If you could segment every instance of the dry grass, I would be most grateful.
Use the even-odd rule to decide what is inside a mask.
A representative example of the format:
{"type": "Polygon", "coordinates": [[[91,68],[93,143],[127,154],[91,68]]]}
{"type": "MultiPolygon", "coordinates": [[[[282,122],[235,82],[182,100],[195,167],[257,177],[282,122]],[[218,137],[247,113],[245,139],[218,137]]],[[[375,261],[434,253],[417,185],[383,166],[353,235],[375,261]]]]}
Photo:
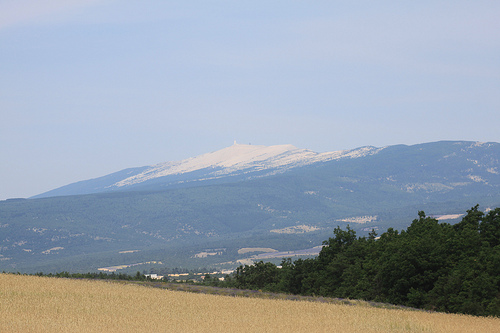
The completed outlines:
{"type": "Polygon", "coordinates": [[[296,301],[232,297],[181,292],[98,281],[77,280],[0,274],[0,332],[197,332],[383,332],[500,332],[500,319],[390,309],[296,301]]]}

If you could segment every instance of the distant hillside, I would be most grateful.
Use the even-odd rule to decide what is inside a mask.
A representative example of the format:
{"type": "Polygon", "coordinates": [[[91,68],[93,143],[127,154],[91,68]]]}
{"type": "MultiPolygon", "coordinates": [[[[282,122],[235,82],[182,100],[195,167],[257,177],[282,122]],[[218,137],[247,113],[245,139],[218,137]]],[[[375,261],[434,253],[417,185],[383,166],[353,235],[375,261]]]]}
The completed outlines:
{"type": "Polygon", "coordinates": [[[380,149],[372,147],[364,147],[352,150],[337,151],[328,153],[317,153],[304,149],[299,149],[291,145],[264,146],[235,144],[233,146],[209,153],[179,161],[161,163],[157,165],[127,169],[98,178],[70,184],[33,197],[36,198],[65,195],[89,194],[103,192],[135,190],[162,190],[168,187],[198,186],[202,183],[225,182],[231,182],[282,173],[290,169],[343,158],[355,158],[377,153],[380,149]]]}
{"type": "Polygon", "coordinates": [[[421,210],[437,218],[453,218],[447,222],[458,221],[461,213],[479,203],[483,211],[500,206],[500,143],[455,142],[447,141],[408,146],[400,145],[381,148],[366,147],[343,152],[319,154],[289,146],[234,146],[193,159],[151,167],[129,169],[97,179],[73,184],[43,195],[61,195],[44,198],[0,201],[0,270],[23,271],[77,270],[86,271],[114,265],[157,262],[133,268],[146,269],[152,265],[198,267],[226,263],[221,266],[235,267],[237,260],[250,259],[251,255],[237,252],[242,248],[269,248],[279,251],[313,248],[329,237],[335,227],[349,225],[361,235],[366,234],[372,229],[406,228],[421,210]],[[135,185],[120,186],[120,190],[109,190],[111,185],[126,181],[135,185]],[[101,193],[76,195],[80,192],[96,191],[101,193]],[[203,257],[197,253],[216,253],[203,257]],[[133,183],[144,178],[148,180],[133,183]]]}

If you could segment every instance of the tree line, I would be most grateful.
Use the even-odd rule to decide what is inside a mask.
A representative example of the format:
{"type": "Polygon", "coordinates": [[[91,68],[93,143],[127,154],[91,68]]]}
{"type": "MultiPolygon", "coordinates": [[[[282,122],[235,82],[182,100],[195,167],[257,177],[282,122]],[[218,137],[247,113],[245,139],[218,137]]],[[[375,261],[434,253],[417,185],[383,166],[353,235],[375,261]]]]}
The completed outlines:
{"type": "Polygon", "coordinates": [[[288,258],[282,261],[280,268],[272,263],[258,262],[253,265],[241,266],[223,281],[207,278],[204,283],[221,286],[305,295],[358,299],[396,304],[429,310],[487,316],[500,316],[500,208],[493,209],[486,214],[478,210],[478,205],[470,209],[460,222],[455,224],[441,223],[421,212],[407,229],[400,232],[391,228],[379,236],[373,231],[366,237],[357,237],[355,231],[348,226],[345,231],[339,227],[334,230],[334,236],[323,242],[324,247],[316,258],[292,260],[288,258]]]}
{"type": "Polygon", "coordinates": [[[8,273],[3,270],[2,274],[32,275],[43,277],[69,278],[78,279],[85,279],[108,280],[112,280],[135,281],[153,281],[150,277],[138,271],[135,275],[131,275],[124,273],[109,273],[99,272],[75,273],[71,273],[66,271],[54,273],[47,273],[39,272],[32,274],[21,274],[20,272],[14,273],[8,273]]]}

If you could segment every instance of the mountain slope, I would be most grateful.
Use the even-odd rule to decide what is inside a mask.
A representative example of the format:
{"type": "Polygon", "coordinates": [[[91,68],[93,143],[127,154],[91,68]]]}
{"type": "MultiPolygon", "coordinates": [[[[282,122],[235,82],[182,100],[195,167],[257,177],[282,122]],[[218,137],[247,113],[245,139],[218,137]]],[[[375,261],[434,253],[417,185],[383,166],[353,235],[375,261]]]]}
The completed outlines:
{"type": "Polygon", "coordinates": [[[461,214],[478,203],[483,210],[500,206],[500,143],[454,142],[447,141],[408,146],[401,145],[378,148],[362,148],[327,156],[289,147],[268,149],[256,146],[233,147],[180,162],[175,167],[162,165],[126,170],[109,176],[100,183],[96,180],[68,185],[76,187],[85,184],[91,190],[101,189],[137,175],[144,175],[130,180],[156,175],[160,176],[104,193],[61,196],[33,199],[0,201],[0,270],[94,270],[100,267],[156,261],[172,267],[201,266],[244,259],[237,251],[242,248],[268,248],[284,251],[314,247],[329,237],[336,226],[349,224],[361,236],[373,229],[383,231],[389,227],[404,229],[421,209],[433,216],[461,214]],[[225,170],[219,183],[198,180],[225,170]],[[160,188],[166,178],[181,183],[160,188]],[[194,171],[164,176],[165,171],[180,170],[194,171]],[[194,256],[204,252],[217,254],[203,259],[194,256]],[[230,148],[237,150],[238,154],[232,155],[230,148]]]}
{"type": "Polygon", "coordinates": [[[263,146],[259,145],[244,145],[235,143],[234,145],[217,151],[179,161],[162,163],[151,166],[127,169],[96,179],[74,183],[33,197],[38,198],[62,195],[85,194],[114,191],[120,191],[133,189],[148,190],[165,189],[165,187],[190,183],[225,179],[231,181],[261,177],[284,172],[290,169],[307,165],[344,158],[355,158],[377,153],[383,148],[365,147],[351,150],[347,150],[324,153],[318,153],[288,145],[263,146]]]}

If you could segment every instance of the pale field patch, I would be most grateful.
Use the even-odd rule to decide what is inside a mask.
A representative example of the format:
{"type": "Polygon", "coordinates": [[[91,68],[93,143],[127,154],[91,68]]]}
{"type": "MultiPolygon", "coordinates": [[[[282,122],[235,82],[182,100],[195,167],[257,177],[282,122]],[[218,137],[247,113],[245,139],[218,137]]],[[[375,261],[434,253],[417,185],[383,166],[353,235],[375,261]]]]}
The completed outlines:
{"type": "Polygon", "coordinates": [[[435,218],[438,220],[444,220],[453,219],[457,219],[465,215],[466,214],[449,214],[445,215],[441,215],[435,218]]]}
{"type": "Polygon", "coordinates": [[[150,261],[148,262],[140,263],[128,264],[113,266],[108,267],[98,268],[99,271],[111,272],[115,272],[118,270],[131,267],[148,264],[162,264],[162,262],[156,261],[150,261]]]}
{"type": "Polygon", "coordinates": [[[377,220],[377,216],[359,216],[355,217],[351,217],[342,219],[337,219],[336,221],[346,222],[351,223],[357,223],[362,224],[375,221],[377,220]]]}
{"type": "Polygon", "coordinates": [[[52,252],[62,250],[65,248],[63,247],[55,247],[44,251],[42,251],[42,254],[50,254],[52,252]]]}
{"type": "Polygon", "coordinates": [[[237,251],[239,253],[237,254],[242,254],[254,252],[278,252],[277,250],[270,248],[242,248],[237,251]]]}
{"type": "Polygon", "coordinates": [[[79,280],[0,274],[0,332],[210,332],[433,332],[499,332],[500,319],[415,311],[297,301],[232,297],[181,292],[99,281],[79,280]]]}
{"type": "Polygon", "coordinates": [[[191,257],[194,258],[205,258],[209,256],[214,256],[219,254],[219,252],[200,252],[191,257]]]}
{"type": "Polygon", "coordinates": [[[298,226],[293,226],[280,229],[275,229],[269,231],[273,233],[286,234],[298,234],[315,231],[321,229],[319,228],[314,226],[302,225],[296,225],[298,226]]]}

